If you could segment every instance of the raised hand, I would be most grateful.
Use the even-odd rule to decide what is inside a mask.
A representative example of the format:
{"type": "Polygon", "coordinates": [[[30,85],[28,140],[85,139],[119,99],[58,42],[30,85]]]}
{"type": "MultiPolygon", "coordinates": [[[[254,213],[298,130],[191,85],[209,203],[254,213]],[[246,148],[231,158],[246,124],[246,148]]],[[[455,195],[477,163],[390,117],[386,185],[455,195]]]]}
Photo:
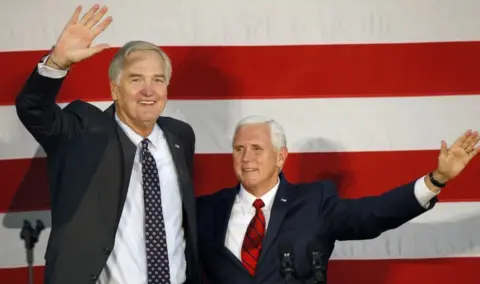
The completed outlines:
{"type": "Polygon", "coordinates": [[[106,6],[101,7],[97,4],[92,7],[79,21],[78,19],[83,7],[78,6],[75,10],[72,16],[59,37],[51,55],[47,63],[48,66],[58,69],[66,69],[72,64],[83,60],[109,47],[109,44],[100,44],[95,46],[91,46],[94,39],[108,27],[112,21],[111,15],[99,23],[108,10],[106,6]]]}
{"type": "Polygon", "coordinates": [[[445,182],[452,179],[457,176],[480,150],[480,148],[475,148],[480,139],[479,132],[469,130],[461,136],[448,148],[445,141],[441,141],[441,147],[438,159],[438,168],[434,173],[440,182],[445,182]]]}

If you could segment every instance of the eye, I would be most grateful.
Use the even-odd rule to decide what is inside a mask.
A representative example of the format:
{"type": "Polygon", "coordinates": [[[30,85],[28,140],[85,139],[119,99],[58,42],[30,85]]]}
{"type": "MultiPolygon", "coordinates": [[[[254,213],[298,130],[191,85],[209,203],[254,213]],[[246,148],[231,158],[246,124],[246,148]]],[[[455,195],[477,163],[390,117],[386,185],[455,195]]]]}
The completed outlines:
{"type": "Polygon", "coordinates": [[[242,147],[234,147],[234,152],[240,152],[244,149],[242,147]]]}

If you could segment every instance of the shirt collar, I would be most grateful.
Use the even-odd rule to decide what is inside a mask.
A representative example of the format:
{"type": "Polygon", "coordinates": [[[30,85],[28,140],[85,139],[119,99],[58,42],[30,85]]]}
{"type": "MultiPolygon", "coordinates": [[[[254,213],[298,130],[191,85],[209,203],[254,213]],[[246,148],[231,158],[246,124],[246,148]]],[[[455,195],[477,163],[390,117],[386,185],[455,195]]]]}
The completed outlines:
{"type": "MultiPolygon", "coordinates": [[[[265,206],[263,207],[267,208],[271,208],[273,204],[276,193],[278,190],[280,180],[279,178],[275,186],[270,190],[262,196],[259,198],[264,202],[265,206]]],[[[257,198],[246,190],[242,185],[240,185],[240,189],[238,195],[238,199],[240,203],[245,205],[252,206],[254,202],[257,198]]]]}
{"type": "MultiPolygon", "coordinates": [[[[125,133],[134,144],[138,146],[144,138],[138,134],[134,131],[130,127],[120,120],[116,112],[115,114],[115,118],[117,122],[123,130],[125,133]]],[[[160,127],[156,123],[152,131],[146,138],[150,141],[150,145],[151,145],[155,148],[159,147],[160,140],[164,138],[163,132],[160,127]]]]}

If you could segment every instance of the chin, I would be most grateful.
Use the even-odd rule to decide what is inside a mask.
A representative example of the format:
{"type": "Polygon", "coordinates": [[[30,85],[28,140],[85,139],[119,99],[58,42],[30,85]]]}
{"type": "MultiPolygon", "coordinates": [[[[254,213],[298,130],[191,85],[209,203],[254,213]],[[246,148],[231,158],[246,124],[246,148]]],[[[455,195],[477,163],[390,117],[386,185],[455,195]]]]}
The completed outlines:
{"type": "Polygon", "coordinates": [[[255,187],[259,184],[259,180],[258,179],[250,178],[243,178],[245,179],[241,179],[241,183],[246,187],[251,187],[249,188],[255,187]]]}
{"type": "Polygon", "coordinates": [[[146,123],[150,123],[156,121],[160,115],[156,112],[154,113],[149,112],[147,113],[143,113],[138,117],[140,121],[142,121],[146,123]]]}

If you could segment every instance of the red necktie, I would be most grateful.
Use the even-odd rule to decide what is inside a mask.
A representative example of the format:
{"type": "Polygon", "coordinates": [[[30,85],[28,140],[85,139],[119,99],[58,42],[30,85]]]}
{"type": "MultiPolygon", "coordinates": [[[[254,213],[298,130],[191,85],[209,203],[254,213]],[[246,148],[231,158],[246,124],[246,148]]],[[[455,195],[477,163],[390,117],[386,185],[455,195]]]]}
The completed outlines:
{"type": "Polygon", "coordinates": [[[253,204],[256,210],[256,212],[249,225],[247,229],[245,237],[243,243],[241,253],[242,263],[252,276],[254,275],[261,250],[262,246],[262,242],[265,234],[265,218],[263,213],[261,209],[264,205],[264,202],[260,199],[256,199],[253,204]]]}

